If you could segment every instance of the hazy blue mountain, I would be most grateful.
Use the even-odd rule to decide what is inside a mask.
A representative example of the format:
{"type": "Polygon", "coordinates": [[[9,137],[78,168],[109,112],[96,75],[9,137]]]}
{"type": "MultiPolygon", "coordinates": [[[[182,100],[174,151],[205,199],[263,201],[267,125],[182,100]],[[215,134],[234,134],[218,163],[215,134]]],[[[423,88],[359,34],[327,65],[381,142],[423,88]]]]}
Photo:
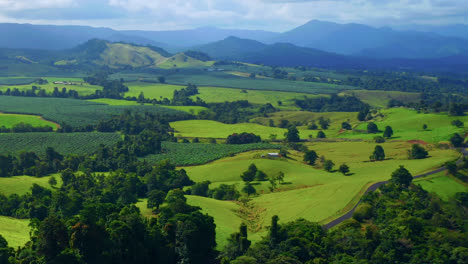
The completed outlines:
{"type": "Polygon", "coordinates": [[[209,55],[213,58],[221,60],[237,60],[245,55],[245,54],[257,52],[267,47],[267,45],[257,41],[248,39],[243,39],[236,37],[231,36],[223,40],[218,41],[204,45],[199,46],[190,48],[194,50],[203,52],[209,55]]]}
{"type": "Polygon", "coordinates": [[[402,31],[397,31],[390,28],[376,28],[364,25],[356,24],[340,24],[314,20],[269,40],[270,43],[277,42],[286,42],[301,46],[308,47],[341,54],[354,55],[364,55],[379,58],[435,58],[462,54],[466,54],[466,48],[468,45],[468,41],[461,38],[443,36],[430,32],[402,31]]]}
{"type": "Polygon", "coordinates": [[[438,34],[442,36],[453,37],[468,39],[468,25],[460,24],[455,24],[453,25],[445,25],[441,26],[429,25],[409,25],[395,26],[394,29],[401,31],[413,31],[426,32],[430,32],[438,34]]]}

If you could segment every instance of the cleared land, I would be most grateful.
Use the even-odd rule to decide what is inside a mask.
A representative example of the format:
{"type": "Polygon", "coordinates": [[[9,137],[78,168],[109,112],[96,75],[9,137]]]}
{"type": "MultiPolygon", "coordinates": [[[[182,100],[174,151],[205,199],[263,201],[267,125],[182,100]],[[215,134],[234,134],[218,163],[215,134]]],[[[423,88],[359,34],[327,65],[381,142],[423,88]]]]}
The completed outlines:
{"type": "Polygon", "coordinates": [[[0,91],[6,91],[9,87],[12,91],[15,87],[21,91],[30,90],[33,85],[45,90],[49,93],[53,92],[56,86],[62,92],[62,88],[66,88],[68,92],[69,89],[77,91],[81,95],[87,95],[94,94],[96,90],[102,90],[102,87],[85,83],[82,78],[54,77],[43,77],[49,82],[46,84],[41,84],[41,85],[33,83],[31,84],[17,85],[15,84],[0,86],[0,91]],[[77,85],[54,84],[53,82],[70,82],[77,83],[77,85]]]}
{"type": "Polygon", "coordinates": [[[55,174],[55,175],[48,176],[37,178],[39,177],[25,176],[16,176],[12,177],[0,178],[0,194],[8,196],[14,194],[22,195],[28,192],[31,192],[31,188],[33,184],[37,184],[43,187],[49,188],[50,186],[48,182],[51,177],[54,176],[57,181],[57,186],[61,186],[62,182],[61,178],[59,174],[55,174]]]}
{"type": "Polygon", "coordinates": [[[42,117],[33,115],[11,114],[0,113],[0,126],[5,126],[6,128],[10,128],[17,124],[22,123],[29,124],[35,127],[41,126],[42,127],[46,126],[51,127],[55,129],[57,128],[57,125],[54,123],[43,119],[42,117]]]}
{"type": "Polygon", "coordinates": [[[349,95],[354,95],[362,101],[372,106],[381,108],[385,108],[388,106],[388,102],[393,99],[406,103],[415,102],[419,101],[421,96],[420,93],[415,93],[395,91],[389,91],[367,90],[353,90],[351,91],[346,91],[340,94],[349,95]]]}
{"type": "Polygon", "coordinates": [[[32,151],[39,155],[45,155],[45,151],[47,147],[52,147],[57,151],[63,155],[70,154],[82,154],[93,153],[98,149],[100,144],[104,144],[106,146],[111,146],[117,143],[121,139],[121,135],[117,133],[100,133],[96,132],[90,133],[57,133],[51,132],[49,133],[16,133],[0,134],[0,154],[18,153],[23,150],[28,151],[32,151]]]}
{"type": "Polygon", "coordinates": [[[162,142],[163,154],[148,155],[143,159],[153,162],[159,162],[168,159],[174,164],[179,166],[192,165],[200,165],[211,161],[243,152],[258,149],[266,149],[279,148],[279,145],[265,144],[264,143],[235,145],[221,144],[186,143],[162,142]]]}
{"type": "MultiPolygon", "coordinates": [[[[449,116],[445,113],[436,114],[432,113],[426,114],[403,108],[394,108],[390,109],[380,111],[384,115],[383,119],[374,121],[374,122],[382,132],[386,126],[391,126],[394,132],[394,136],[393,139],[404,140],[421,140],[426,142],[435,143],[442,141],[448,141],[450,137],[453,133],[462,133],[465,129],[456,127],[450,124],[452,121],[458,119],[464,122],[468,122],[468,116],[449,116]],[[422,129],[423,124],[427,124],[428,128],[426,131],[422,129]]],[[[341,133],[340,137],[347,138],[352,138],[373,139],[377,134],[369,134],[354,132],[341,133]]],[[[356,129],[365,131],[367,128],[367,123],[361,123],[356,129]]]]}
{"type": "MultiPolygon", "coordinates": [[[[101,99],[96,99],[88,100],[86,101],[105,104],[110,105],[114,105],[121,106],[123,105],[132,106],[143,105],[135,101],[132,101],[122,100],[103,98],[99,98],[101,99]]],[[[158,105],[158,107],[162,107],[170,109],[172,109],[185,112],[192,114],[197,114],[202,111],[207,110],[207,108],[199,106],[176,106],[158,105]]],[[[146,105],[153,105],[151,104],[143,104],[146,105]]]]}
{"type": "Polygon", "coordinates": [[[422,179],[415,182],[415,183],[420,185],[426,190],[430,192],[434,192],[443,199],[447,200],[452,197],[458,192],[468,192],[468,187],[454,179],[450,176],[446,176],[444,172],[436,175],[428,179],[422,179]]]}
{"type": "Polygon", "coordinates": [[[0,234],[7,240],[8,246],[14,248],[22,246],[30,240],[29,233],[30,229],[29,224],[29,220],[10,218],[11,217],[0,216],[0,234]]]}

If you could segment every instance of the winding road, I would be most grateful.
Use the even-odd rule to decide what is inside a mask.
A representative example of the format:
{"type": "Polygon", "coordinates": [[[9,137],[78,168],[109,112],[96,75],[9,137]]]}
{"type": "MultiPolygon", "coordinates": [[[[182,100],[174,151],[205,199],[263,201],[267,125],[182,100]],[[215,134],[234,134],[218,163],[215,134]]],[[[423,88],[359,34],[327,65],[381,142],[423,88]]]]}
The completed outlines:
{"type": "MultiPolygon", "coordinates": [[[[340,217],[328,223],[323,226],[324,228],[328,229],[332,228],[346,220],[351,218],[353,216],[354,212],[361,202],[361,199],[352,209],[340,217]]],[[[415,176],[413,176],[413,179],[424,177],[438,173],[446,170],[446,167],[442,167],[435,170],[422,174],[415,176]]],[[[377,190],[379,187],[389,182],[390,181],[383,181],[381,182],[377,182],[372,185],[366,190],[364,194],[377,190]]],[[[464,157],[468,156],[468,152],[466,148],[463,148],[462,151],[463,156],[455,163],[459,164],[462,162],[464,157]]]]}

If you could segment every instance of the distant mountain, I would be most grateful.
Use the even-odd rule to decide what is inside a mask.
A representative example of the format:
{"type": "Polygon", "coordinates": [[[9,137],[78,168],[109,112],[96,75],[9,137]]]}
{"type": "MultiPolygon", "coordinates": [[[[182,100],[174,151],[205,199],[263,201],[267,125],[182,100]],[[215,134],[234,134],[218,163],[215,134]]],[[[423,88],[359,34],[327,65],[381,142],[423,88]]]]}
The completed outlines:
{"type": "Polygon", "coordinates": [[[442,36],[453,37],[459,38],[468,39],[468,25],[460,24],[455,24],[453,25],[445,25],[441,26],[429,25],[409,25],[395,26],[394,29],[400,31],[409,31],[430,32],[435,33],[442,36]]]}
{"type": "Polygon", "coordinates": [[[247,54],[257,52],[266,49],[267,45],[257,41],[248,39],[244,39],[236,37],[230,36],[223,40],[218,41],[204,45],[193,47],[191,49],[203,52],[219,60],[238,60],[247,54]]]}
{"type": "Polygon", "coordinates": [[[291,43],[300,46],[318,49],[330,52],[349,55],[363,55],[376,58],[434,58],[467,54],[468,40],[452,37],[443,36],[429,32],[403,31],[398,31],[387,28],[376,28],[359,24],[339,24],[314,20],[301,26],[270,39],[268,43],[283,42],[291,43]]]}

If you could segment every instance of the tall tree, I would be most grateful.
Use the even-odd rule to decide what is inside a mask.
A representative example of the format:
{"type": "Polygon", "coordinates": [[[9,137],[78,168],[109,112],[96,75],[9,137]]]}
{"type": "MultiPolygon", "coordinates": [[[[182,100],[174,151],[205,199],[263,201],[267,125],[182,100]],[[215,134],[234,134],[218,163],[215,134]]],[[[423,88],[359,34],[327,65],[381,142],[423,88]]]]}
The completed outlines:
{"type": "Polygon", "coordinates": [[[393,131],[391,126],[386,126],[385,129],[383,136],[383,137],[387,138],[391,138],[392,137],[394,132],[393,131]]]}
{"type": "Polygon", "coordinates": [[[409,171],[403,166],[401,166],[391,174],[391,182],[403,186],[409,186],[413,178],[413,177],[409,171]]]}
{"type": "Polygon", "coordinates": [[[304,154],[304,162],[306,162],[310,165],[315,165],[315,163],[318,158],[318,156],[316,152],[312,150],[308,151],[304,154]]]}
{"type": "Polygon", "coordinates": [[[374,151],[370,157],[370,160],[375,161],[380,161],[385,159],[385,153],[383,147],[379,145],[377,145],[374,150],[374,151]]]}
{"type": "Polygon", "coordinates": [[[286,140],[289,142],[298,142],[300,141],[299,132],[295,126],[292,126],[288,128],[288,130],[285,134],[286,140]]]}

